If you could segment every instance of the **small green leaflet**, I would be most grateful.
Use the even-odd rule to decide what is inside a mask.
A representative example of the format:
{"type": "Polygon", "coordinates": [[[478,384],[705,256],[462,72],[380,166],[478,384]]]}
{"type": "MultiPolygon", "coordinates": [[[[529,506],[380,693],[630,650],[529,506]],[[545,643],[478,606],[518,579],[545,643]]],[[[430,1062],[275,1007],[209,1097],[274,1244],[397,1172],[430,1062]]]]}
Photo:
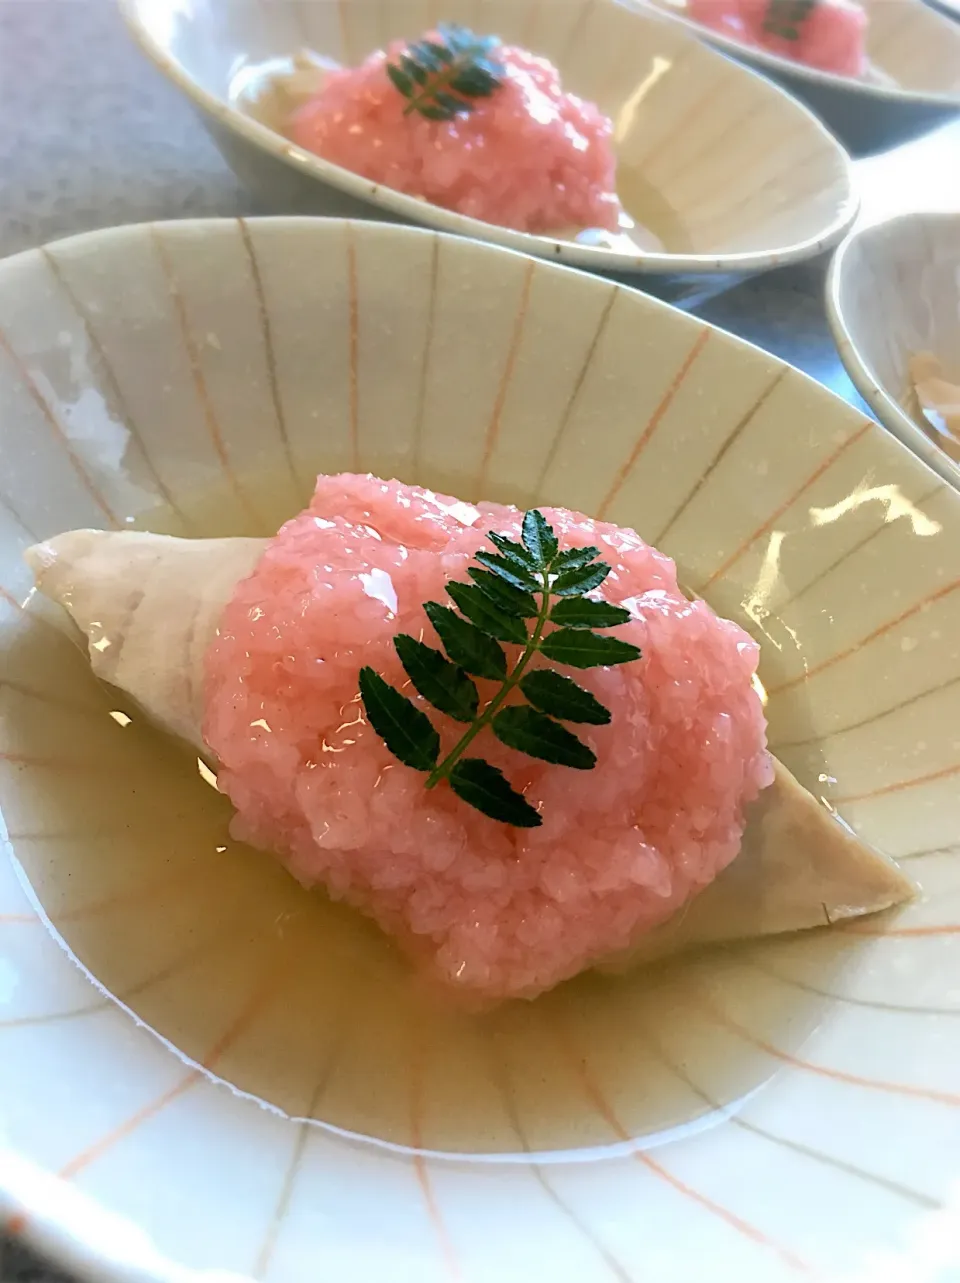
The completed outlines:
{"type": "Polygon", "coordinates": [[[450,582],[446,590],[462,614],[486,634],[498,640],[523,645],[527,640],[527,630],[523,620],[500,609],[477,586],[458,582],[450,582]]]}
{"type": "Polygon", "coordinates": [[[540,606],[532,592],[519,589],[503,578],[502,574],[471,566],[467,572],[478,588],[496,605],[502,610],[522,618],[536,618],[540,606]]]}
{"type": "Polygon", "coordinates": [[[559,552],[553,563],[552,569],[557,573],[562,571],[580,568],[595,560],[600,554],[600,549],[593,546],[589,546],[582,548],[573,548],[559,552]]]}
{"type": "Polygon", "coordinates": [[[435,38],[421,39],[410,44],[395,62],[386,62],[386,73],[394,87],[407,101],[404,116],[415,112],[432,121],[444,122],[474,111],[474,100],[490,97],[501,85],[505,72],[504,66],[493,56],[500,43],[496,37],[479,37],[467,28],[454,24],[440,24],[435,38]]]}
{"type": "Polygon", "coordinates": [[[519,589],[531,592],[542,591],[543,586],[525,566],[520,565],[517,560],[504,554],[500,556],[479,551],[475,557],[482,565],[497,575],[505,582],[519,589]]]}
{"type": "Polygon", "coordinates": [[[545,669],[539,669],[525,675],[520,682],[520,689],[531,705],[555,718],[573,722],[600,725],[610,723],[611,714],[592,694],[564,675],[545,669]]]}
{"type": "MultiPolygon", "coordinates": [[[[507,560],[513,562],[521,568],[529,572],[538,568],[538,563],[527,551],[522,544],[501,534],[491,533],[488,537],[500,554],[507,560]]],[[[482,555],[478,553],[478,560],[482,559],[482,555]]]]}
{"type": "Polygon", "coordinates": [[[611,568],[608,564],[602,563],[565,569],[552,583],[551,591],[557,595],[566,597],[583,594],[598,587],[610,573],[611,568]]]}
{"type": "MultiPolygon", "coordinates": [[[[630,623],[630,613],[620,606],[585,596],[600,586],[612,571],[596,547],[560,549],[554,530],[536,509],[523,514],[520,543],[504,534],[489,534],[495,553],[480,551],[467,572],[471,582],[452,581],[445,586],[453,607],[430,601],[423,608],[441,643],[443,651],[405,633],[393,640],[403,670],[424,702],[467,728],[441,759],[439,734],[426,713],[367,666],[360,672],[360,691],[369,722],[400,762],[426,773],[428,790],[446,782],[459,798],[490,818],[519,828],[539,826],[542,817],[511,784],[499,768],[465,752],[484,729],[510,748],[549,764],[587,771],[597,763],[593,749],[562,723],[601,726],[611,722],[611,712],[591,693],[567,675],[542,666],[527,669],[535,656],[580,669],[621,664],[641,658],[638,646],[597,631],[630,623]],[[477,686],[468,674],[498,684],[482,708],[477,686]],[[514,646],[509,660],[503,645],[514,646]]],[[[422,41],[420,64],[446,65],[439,50],[422,41]]],[[[400,74],[420,83],[401,60],[400,74]]]]}
{"type": "Polygon", "coordinates": [[[442,653],[408,635],[400,634],[395,638],[394,645],[405,671],[419,694],[437,709],[458,721],[468,723],[472,722],[477,713],[479,699],[476,687],[463,670],[445,658],[442,653]]]}
{"type": "Polygon", "coordinates": [[[763,24],[763,31],[794,42],[800,38],[800,28],[820,0],[768,0],[767,9],[763,24]]]}
{"type": "Polygon", "coordinates": [[[366,666],[360,670],[359,682],[361,695],[369,722],[384,741],[388,748],[403,764],[420,771],[429,771],[435,766],[439,752],[440,740],[428,717],[392,687],[370,667],[366,666]]]}
{"type": "Polygon", "coordinates": [[[523,545],[539,567],[545,567],[558,553],[558,542],[551,527],[546,522],[538,510],[532,510],[525,513],[522,524],[522,535],[523,545]]]}
{"type": "Polygon", "coordinates": [[[512,788],[501,771],[480,758],[463,758],[450,770],[449,781],[452,789],[462,799],[489,817],[516,827],[536,827],[542,824],[541,816],[522,796],[512,788]]]}
{"type": "Polygon", "coordinates": [[[603,628],[612,627],[629,621],[631,617],[629,610],[585,597],[581,598],[569,597],[558,602],[552,607],[549,618],[551,622],[567,627],[580,628],[603,628]]]}
{"type": "Polygon", "coordinates": [[[553,660],[581,669],[622,664],[640,658],[640,650],[635,646],[615,638],[602,636],[582,629],[564,628],[548,634],[542,642],[541,653],[553,660]]]}
{"type": "Polygon", "coordinates": [[[506,676],[507,666],[505,653],[495,640],[468,621],[462,618],[452,609],[433,602],[427,602],[423,608],[437,632],[451,660],[470,674],[494,680],[503,680],[506,676]]]}
{"type": "Polygon", "coordinates": [[[496,736],[506,745],[542,760],[579,769],[592,769],[596,762],[596,755],[572,733],[556,721],[533,708],[521,705],[505,708],[493,718],[492,728],[496,736]]]}

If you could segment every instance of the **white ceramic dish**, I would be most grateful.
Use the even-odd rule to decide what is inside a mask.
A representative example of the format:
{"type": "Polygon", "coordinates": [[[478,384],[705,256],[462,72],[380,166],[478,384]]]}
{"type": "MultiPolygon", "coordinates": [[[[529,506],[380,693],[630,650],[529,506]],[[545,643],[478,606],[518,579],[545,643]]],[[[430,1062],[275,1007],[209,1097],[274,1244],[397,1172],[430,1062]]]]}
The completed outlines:
{"type": "Polygon", "coordinates": [[[227,1275],[285,1283],[530,1283],[783,1283],[796,1277],[948,1283],[956,1258],[955,1188],[960,1174],[959,930],[960,498],[874,423],[777,359],[626,288],[468,240],[378,224],[283,219],[181,223],[92,233],[0,264],[0,1044],[0,1205],[8,1226],[99,1283],[199,1283],[227,1275]],[[678,558],[682,578],[762,638],[771,742],[784,761],[867,838],[906,863],[924,893],[896,917],[712,954],[618,982],[587,980],[506,1012],[496,1029],[464,1017],[433,1017],[377,934],[299,888],[271,860],[228,841],[225,813],[188,758],[167,752],[96,685],[57,613],[34,600],[20,550],[33,540],[73,526],[144,524],[211,533],[275,526],[304,500],[313,472],[349,467],[445,486],[463,496],[567,504],[634,525],[678,558]],[[370,976],[362,996],[345,976],[370,976]]]}
{"type": "Polygon", "coordinates": [[[171,0],[120,0],[124,15],[141,48],[192,101],[237,175],[276,212],[348,212],[330,205],[331,195],[366,203],[368,210],[476,237],[587,268],[648,273],[745,273],[811,257],[836,243],[856,213],[848,158],[815,119],[775,87],[712,53],[682,30],[652,15],[633,12],[612,0],[496,0],[446,0],[442,5],[406,0],[374,5],[365,0],[307,4],[284,0],[199,0],[187,6],[171,0]],[[459,20],[534,48],[555,60],[568,87],[597,102],[616,121],[621,195],[631,213],[660,237],[667,252],[626,252],[526,235],[473,220],[374,184],[306,152],[238,108],[236,89],[255,69],[308,48],[335,61],[353,63],[394,37],[415,35],[437,19],[459,20]],[[709,97],[709,112],[693,110],[709,97]]]}
{"type": "Polygon", "coordinates": [[[951,484],[960,489],[960,466],[939,448],[919,424],[923,416],[910,379],[908,364],[911,356],[928,351],[942,359],[944,376],[960,384],[960,213],[906,214],[856,231],[842,246],[829,270],[826,295],[829,321],[843,361],[854,383],[885,426],[951,484]]]}
{"type": "Polygon", "coordinates": [[[867,52],[873,66],[897,82],[891,85],[858,81],[821,71],[742,44],[685,18],[686,0],[632,0],[637,6],[662,12],[709,43],[773,79],[816,112],[855,156],[888,149],[924,132],[960,113],[960,28],[919,0],[858,0],[868,12],[867,52]]]}

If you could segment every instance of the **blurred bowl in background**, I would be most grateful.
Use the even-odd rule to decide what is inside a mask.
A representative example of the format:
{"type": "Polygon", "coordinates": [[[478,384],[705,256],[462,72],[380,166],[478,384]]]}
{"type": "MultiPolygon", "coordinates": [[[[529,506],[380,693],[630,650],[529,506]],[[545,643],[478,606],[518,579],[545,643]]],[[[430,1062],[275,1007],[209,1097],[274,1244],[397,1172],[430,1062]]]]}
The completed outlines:
{"type": "Polygon", "coordinates": [[[770,77],[813,110],[854,155],[865,155],[901,144],[960,114],[960,28],[919,0],[857,0],[868,13],[867,56],[878,74],[878,81],[858,80],[825,72],[732,39],[685,16],[689,0],[631,0],[637,8],[665,13],[671,20],[726,53],[770,77]]]}
{"type": "Polygon", "coordinates": [[[960,465],[936,443],[925,423],[910,373],[910,359],[926,352],[939,359],[944,378],[960,385],[960,213],[905,214],[858,230],[840,247],[828,274],[826,299],[829,321],[843,361],[852,380],[883,424],[951,485],[960,488],[960,465]]]}
{"type": "Polygon", "coordinates": [[[274,210],[393,217],[494,242],[557,261],[600,271],[727,277],[803,260],[836,244],[857,213],[848,156],[817,120],[777,87],[712,51],[680,26],[609,0],[557,0],[545,6],[536,0],[448,0],[431,10],[416,0],[391,0],[390,5],[344,0],[339,4],[304,4],[286,0],[255,4],[224,0],[121,0],[121,9],[140,47],[191,100],[236,174],[274,210]],[[489,31],[548,56],[559,67],[566,88],[596,102],[615,122],[619,193],[628,213],[662,243],[662,250],[616,249],[527,234],[482,222],[376,184],[296,146],[277,129],[286,114],[266,80],[271,72],[294,72],[296,54],[307,49],[326,62],[354,64],[395,38],[416,36],[439,17],[489,31]]]}

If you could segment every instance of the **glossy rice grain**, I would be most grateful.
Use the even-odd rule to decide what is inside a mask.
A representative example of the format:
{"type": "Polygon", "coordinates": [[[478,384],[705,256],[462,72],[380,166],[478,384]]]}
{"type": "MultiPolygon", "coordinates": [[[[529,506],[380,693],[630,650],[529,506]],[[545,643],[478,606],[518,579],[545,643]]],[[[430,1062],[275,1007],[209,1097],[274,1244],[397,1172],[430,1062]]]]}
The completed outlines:
{"type": "MultiPolygon", "coordinates": [[[[751,684],[758,647],[741,629],[679,592],[673,563],[629,531],[562,509],[543,509],[565,547],[596,544],[614,569],[601,590],[606,599],[629,608],[633,619],[610,632],[641,647],[643,659],[618,667],[569,673],[612,710],[611,724],[576,728],[598,757],[594,770],[580,771],[533,760],[482,732],[472,750],[498,766],[543,816],[541,828],[516,830],[481,815],[442,785],[427,792],[422,774],[398,763],[365,719],[358,692],[359,669],[367,663],[426,708],[407,682],[392,643],[401,630],[438,645],[421,604],[445,599],[446,582],[461,579],[490,529],[517,537],[521,515],[513,508],[467,503],[370,476],[321,477],[309,509],[285,525],[229,605],[207,658],[205,739],[221,761],[220,784],[236,806],[235,836],[275,851],[303,885],[321,885],[374,918],[431,977],[479,1001],[535,995],[635,941],[639,934],[669,918],[720,872],[739,850],[745,806],[772,777],[761,704],[751,684]]],[[[448,750],[463,728],[428,708],[448,750]]],[[[496,688],[480,682],[482,699],[496,688]]]]}

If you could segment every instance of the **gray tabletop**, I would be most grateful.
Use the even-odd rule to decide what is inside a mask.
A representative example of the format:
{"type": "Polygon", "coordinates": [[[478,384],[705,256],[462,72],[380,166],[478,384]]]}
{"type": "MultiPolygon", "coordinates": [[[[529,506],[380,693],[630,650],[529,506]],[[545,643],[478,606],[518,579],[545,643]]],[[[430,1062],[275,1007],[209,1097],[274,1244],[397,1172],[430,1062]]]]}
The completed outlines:
{"type": "MultiPolygon", "coordinates": [[[[192,216],[271,213],[240,187],[182,99],[136,52],[109,0],[0,0],[0,255],[6,255],[65,235],[121,223],[192,216]]],[[[824,260],[742,282],[695,308],[699,315],[764,347],[795,364],[853,402],[858,399],[837,358],[823,314],[824,260]]],[[[952,126],[921,142],[858,165],[869,214],[912,206],[960,206],[960,127],[952,126]]],[[[0,1236],[0,1283],[56,1283],[57,1277],[20,1247],[0,1236]]]]}

